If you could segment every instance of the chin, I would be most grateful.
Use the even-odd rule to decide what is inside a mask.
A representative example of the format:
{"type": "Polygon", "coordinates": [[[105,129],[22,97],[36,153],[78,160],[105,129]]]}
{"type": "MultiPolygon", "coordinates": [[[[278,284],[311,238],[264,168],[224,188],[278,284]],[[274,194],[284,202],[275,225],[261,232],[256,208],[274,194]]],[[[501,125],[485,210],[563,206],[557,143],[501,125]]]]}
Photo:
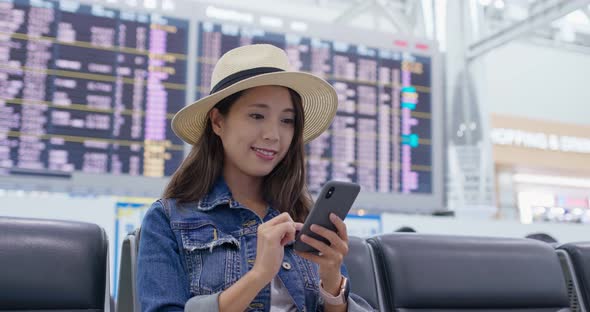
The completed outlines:
{"type": "Polygon", "coordinates": [[[262,169],[254,170],[250,172],[249,171],[249,175],[256,177],[264,177],[270,174],[274,168],[269,168],[271,169],[262,169]]]}

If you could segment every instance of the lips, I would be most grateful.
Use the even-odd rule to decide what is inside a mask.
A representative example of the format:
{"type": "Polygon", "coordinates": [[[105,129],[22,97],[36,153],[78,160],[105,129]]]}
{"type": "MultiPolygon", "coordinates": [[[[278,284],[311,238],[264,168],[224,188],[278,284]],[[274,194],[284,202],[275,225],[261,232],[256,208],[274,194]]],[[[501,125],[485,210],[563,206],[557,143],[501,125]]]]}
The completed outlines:
{"type": "Polygon", "coordinates": [[[255,147],[251,147],[252,149],[253,150],[267,156],[273,156],[277,154],[278,152],[274,150],[259,148],[255,147]]]}
{"type": "Polygon", "coordinates": [[[274,150],[261,148],[253,147],[250,148],[256,153],[256,155],[263,159],[268,160],[272,160],[276,156],[278,152],[274,150]]]}

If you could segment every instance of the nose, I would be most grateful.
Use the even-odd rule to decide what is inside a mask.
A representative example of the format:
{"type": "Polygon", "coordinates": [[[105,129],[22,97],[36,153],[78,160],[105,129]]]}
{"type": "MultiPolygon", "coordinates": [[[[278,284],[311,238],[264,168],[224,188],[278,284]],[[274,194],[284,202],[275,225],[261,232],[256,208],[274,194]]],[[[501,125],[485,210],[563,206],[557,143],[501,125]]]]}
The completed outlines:
{"type": "Polygon", "coordinates": [[[263,139],[269,141],[278,141],[279,139],[279,126],[277,125],[273,122],[267,122],[264,128],[263,135],[263,139]]]}

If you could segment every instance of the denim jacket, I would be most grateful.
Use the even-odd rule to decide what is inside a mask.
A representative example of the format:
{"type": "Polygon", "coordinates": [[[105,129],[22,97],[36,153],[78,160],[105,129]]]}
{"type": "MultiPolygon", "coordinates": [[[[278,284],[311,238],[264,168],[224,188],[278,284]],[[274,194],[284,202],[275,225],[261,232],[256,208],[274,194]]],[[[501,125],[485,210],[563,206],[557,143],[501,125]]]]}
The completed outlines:
{"type": "MultiPolygon", "coordinates": [[[[218,311],[218,296],[252,268],[256,257],[257,235],[257,228],[262,222],[266,222],[279,214],[277,210],[269,207],[263,221],[253,212],[232,199],[231,192],[221,177],[210,192],[197,202],[179,204],[175,199],[161,199],[155,202],[146,214],[143,220],[139,248],[137,275],[137,291],[142,311],[218,311]]],[[[278,275],[290,294],[299,311],[323,311],[322,301],[319,295],[319,284],[318,265],[296,255],[291,244],[285,247],[284,259],[278,275]]],[[[245,311],[270,311],[270,283],[262,289],[245,311]]],[[[370,306],[361,298],[351,293],[348,299],[349,311],[364,311],[371,310],[370,306]]],[[[346,275],[344,265],[341,270],[346,275]]]]}

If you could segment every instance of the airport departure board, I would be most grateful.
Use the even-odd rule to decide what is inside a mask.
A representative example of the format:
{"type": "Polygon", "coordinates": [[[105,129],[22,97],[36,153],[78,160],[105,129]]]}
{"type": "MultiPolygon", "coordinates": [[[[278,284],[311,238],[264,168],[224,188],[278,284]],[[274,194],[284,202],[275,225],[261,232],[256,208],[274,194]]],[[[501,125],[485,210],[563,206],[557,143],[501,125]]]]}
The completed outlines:
{"type": "Polygon", "coordinates": [[[71,1],[19,0],[0,0],[0,120],[0,175],[68,175],[77,171],[88,173],[160,177],[172,175],[184,157],[182,141],[175,136],[170,127],[172,114],[185,106],[188,21],[156,15],[110,9],[97,5],[85,5],[71,1]]]}
{"type": "Polygon", "coordinates": [[[335,87],[339,100],[337,115],[328,131],[306,146],[309,189],[316,193],[327,180],[353,181],[359,183],[365,192],[431,194],[433,190],[432,157],[431,57],[390,49],[379,49],[347,42],[340,42],[298,35],[265,31],[251,27],[238,26],[223,23],[201,22],[198,27],[197,98],[208,95],[213,68],[216,60],[229,50],[242,45],[260,43],[272,44],[286,50],[293,69],[312,73],[325,79],[335,87]]]}

